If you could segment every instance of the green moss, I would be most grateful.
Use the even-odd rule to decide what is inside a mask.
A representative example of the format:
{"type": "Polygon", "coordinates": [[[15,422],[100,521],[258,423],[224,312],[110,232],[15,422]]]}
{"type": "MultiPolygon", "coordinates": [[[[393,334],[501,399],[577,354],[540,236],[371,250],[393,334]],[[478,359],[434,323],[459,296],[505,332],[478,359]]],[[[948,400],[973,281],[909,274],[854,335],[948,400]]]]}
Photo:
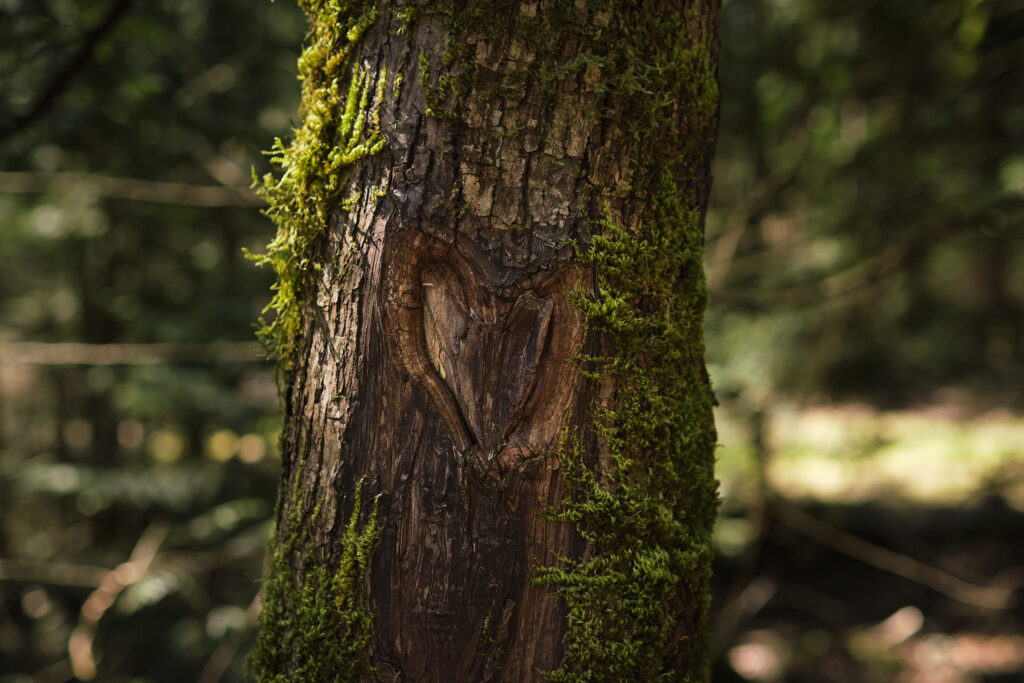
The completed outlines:
{"type": "MultiPolygon", "coordinates": [[[[714,65],[716,32],[712,10],[694,3],[681,10],[675,3],[594,1],[581,8],[569,0],[557,1],[532,16],[501,10],[482,0],[439,0],[424,6],[402,24],[407,33],[414,21],[436,21],[447,35],[435,54],[420,53],[418,71],[427,115],[457,127],[466,107],[484,108],[494,96],[519,98],[533,85],[548,99],[536,105],[543,111],[556,106],[559,86],[594,69],[601,75],[597,93],[580,115],[603,120],[627,133],[613,154],[636,160],[628,180],[631,196],[645,204],[638,225],[622,226],[608,209],[594,220],[580,258],[593,267],[598,289],[590,296],[579,293],[575,300],[585,319],[590,347],[600,349],[599,356],[579,356],[578,363],[585,375],[609,379],[616,389],[609,406],[592,406],[593,427],[606,454],[600,462],[569,434],[560,454],[570,495],[553,511],[554,518],[574,524],[589,545],[585,556],[536,570],[534,581],[550,586],[567,601],[568,617],[565,657],[549,678],[558,681],[667,680],[697,681],[707,679],[707,612],[712,551],[711,532],[718,501],[713,473],[715,434],[711,408],[713,399],[703,363],[702,321],[706,298],[702,266],[704,180],[717,120],[718,91],[714,65]],[[528,66],[470,91],[470,78],[478,72],[468,50],[473,36],[531,55],[528,66]]],[[[599,205],[605,188],[595,188],[580,204],[599,205]]]]}
{"type": "Polygon", "coordinates": [[[394,31],[398,35],[405,35],[409,32],[410,27],[414,25],[418,14],[418,8],[410,5],[399,8],[393,9],[392,12],[399,22],[399,27],[394,31]]]}
{"type": "Polygon", "coordinates": [[[496,635],[497,628],[494,622],[495,603],[492,603],[485,617],[481,628],[481,632],[477,644],[477,652],[494,662],[499,662],[503,655],[503,651],[499,644],[496,635]]]}
{"type": "MultiPolygon", "coordinates": [[[[376,78],[352,63],[355,51],[377,16],[376,3],[360,1],[299,0],[312,22],[308,40],[298,64],[302,85],[301,125],[288,145],[276,139],[270,160],[282,169],[280,177],[269,174],[253,183],[269,205],[265,212],[277,225],[277,233],[264,254],[248,256],[259,265],[270,265],[276,272],[275,294],[260,320],[259,337],[268,351],[277,358],[277,381],[281,388],[293,366],[302,327],[301,309],[314,293],[319,254],[332,212],[351,210],[364,195],[361,191],[344,199],[353,164],[383,149],[379,117],[387,83],[387,70],[382,68],[376,78]]],[[[297,466],[288,515],[279,524],[262,590],[263,609],[259,637],[247,663],[251,675],[260,681],[360,680],[373,673],[367,656],[372,622],[365,589],[366,571],[380,532],[375,509],[360,525],[360,487],[356,489],[353,513],[330,564],[314,547],[312,532],[322,511],[319,504],[307,515],[299,487],[304,457],[297,466]]]]}
{"type": "MultiPolygon", "coordinates": [[[[418,61],[419,82],[424,95],[424,101],[425,105],[424,114],[429,117],[443,120],[453,123],[458,123],[462,119],[458,112],[462,105],[463,91],[459,80],[449,73],[441,73],[437,79],[437,86],[432,85],[432,71],[430,58],[425,52],[421,52],[418,61]]],[[[447,60],[449,53],[445,53],[442,61],[446,62],[446,67],[451,63],[447,60]]]]}
{"type": "MultiPolygon", "coordinates": [[[[592,428],[602,444],[602,458],[581,448],[584,439],[568,433],[559,454],[569,493],[551,514],[575,526],[588,545],[583,556],[536,570],[534,581],[548,586],[565,599],[569,612],[564,659],[548,676],[555,681],[670,680],[699,681],[707,678],[707,612],[712,551],[711,531],[717,505],[711,391],[704,369],[701,325],[706,298],[701,259],[703,237],[701,211],[717,108],[712,19],[692,10],[669,11],[662,2],[625,3],[596,0],[581,8],[566,0],[529,18],[494,11],[490,2],[441,0],[404,15],[401,30],[410,35],[414,21],[439,20],[448,35],[444,53],[419,55],[419,79],[428,115],[461,126],[469,75],[468,35],[519,42],[536,57],[514,82],[494,81],[500,92],[517,92],[529,78],[551,98],[541,108],[556,106],[558,84],[594,68],[600,70],[599,90],[583,114],[628,133],[613,154],[635,160],[628,182],[632,199],[644,203],[639,222],[625,227],[609,208],[593,220],[579,257],[593,268],[597,290],[574,299],[586,322],[588,346],[600,351],[577,358],[582,373],[609,381],[615,392],[609,404],[591,406],[592,428]]],[[[305,122],[290,147],[275,146],[275,159],[285,174],[264,180],[263,191],[280,232],[262,260],[279,271],[274,320],[262,332],[287,368],[298,336],[301,306],[311,292],[317,244],[347,182],[347,165],[381,148],[377,118],[365,116],[371,98],[378,109],[384,86],[357,70],[348,76],[350,54],[376,14],[324,2],[306,3],[315,16],[312,42],[303,58],[305,122]]],[[[359,588],[378,532],[375,516],[359,531],[357,502],[344,549],[352,558],[341,582],[318,561],[307,532],[291,524],[280,557],[275,553],[265,590],[272,600],[261,634],[262,662],[291,661],[295,641],[334,667],[343,665],[321,646],[332,639],[362,667],[370,618],[359,588]],[[291,570],[312,563],[297,586],[291,570]]],[[[599,206],[605,189],[595,187],[580,205],[599,206]]],[[[492,625],[489,619],[479,642],[488,645],[492,625]]],[[[473,96],[485,99],[496,93],[481,90],[473,96]]]]}
{"type": "Polygon", "coordinates": [[[594,427],[607,452],[600,463],[583,452],[575,435],[568,435],[560,453],[569,493],[552,515],[575,525],[589,546],[583,557],[537,570],[536,582],[551,585],[566,601],[569,612],[565,654],[560,667],[549,674],[553,681],[668,680],[697,681],[708,679],[707,612],[712,554],[711,533],[718,502],[714,466],[713,400],[703,363],[702,319],[707,297],[702,268],[702,181],[695,171],[708,162],[717,113],[717,91],[711,42],[687,44],[685,27],[697,21],[697,35],[712,36],[711,28],[693,13],[659,14],[612,7],[611,25],[630,29],[602,52],[599,38],[568,65],[571,70],[597,64],[612,96],[599,105],[598,115],[619,122],[631,135],[631,158],[638,159],[629,182],[634,196],[648,198],[638,225],[626,229],[606,210],[594,226],[594,236],[579,258],[593,267],[597,286],[595,294],[576,293],[576,303],[586,320],[587,338],[600,347],[600,355],[580,355],[578,362],[585,375],[611,379],[616,390],[609,406],[593,406],[594,427]]]}
{"type": "Polygon", "coordinates": [[[380,132],[380,113],[388,71],[382,68],[375,84],[364,70],[350,66],[357,47],[377,16],[375,3],[362,1],[306,0],[299,2],[310,16],[311,28],[308,41],[299,61],[299,76],[302,81],[302,123],[287,146],[278,138],[271,151],[271,161],[282,168],[281,176],[268,175],[253,181],[258,193],[269,203],[265,213],[277,224],[277,233],[264,254],[247,256],[259,265],[271,265],[277,274],[274,296],[263,314],[274,313],[270,319],[261,317],[258,335],[268,352],[278,360],[278,382],[291,369],[301,328],[301,310],[314,288],[318,249],[333,209],[349,210],[352,205],[338,197],[348,184],[350,168],[356,161],[379,152],[385,144],[380,132]]]}
{"type": "Polygon", "coordinates": [[[704,298],[703,282],[691,240],[697,226],[696,215],[680,206],[674,184],[667,177],[654,205],[668,222],[650,225],[674,228],[638,238],[608,216],[583,259],[594,266],[598,282],[597,297],[576,296],[591,335],[606,340],[606,355],[578,358],[588,375],[613,377],[615,384],[614,409],[594,405],[595,427],[607,449],[607,461],[597,466],[582,453],[577,439],[568,439],[559,452],[570,493],[552,517],[575,524],[591,550],[581,559],[566,559],[563,566],[538,569],[536,582],[553,585],[569,607],[569,628],[562,667],[550,674],[551,681],[655,680],[703,680],[706,676],[706,612],[712,555],[711,532],[717,506],[717,484],[713,475],[714,432],[710,394],[703,372],[700,324],[704,298]],[[695,622],[698,642],[675,642],[680,619],[695,622]]]}
{"type": "Polygon", "coordinates": [[[365,588],[367,570],[380,534],[376,505],[366,521],[360,525],[361,483],[356,487],[353,511],[340,542],[340,557],[333,571],[314,546],[311,530],[316,527],[321,511],[319,503],[306,520],[296,473],[296,485],[292,492],[292,505],[272,544],[273,551],[263,585],[261,623],[257,642],[247,661],[249,675],[259,682],[352,681],[364,680],[375,672],[368,659],[372,620],[365,588]]]}

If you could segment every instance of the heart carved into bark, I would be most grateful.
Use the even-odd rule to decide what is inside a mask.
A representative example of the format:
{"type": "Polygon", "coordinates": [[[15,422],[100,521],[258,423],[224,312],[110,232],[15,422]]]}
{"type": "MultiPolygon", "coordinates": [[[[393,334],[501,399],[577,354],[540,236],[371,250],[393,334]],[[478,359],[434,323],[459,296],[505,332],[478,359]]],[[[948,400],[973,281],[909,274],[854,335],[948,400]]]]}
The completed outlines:
{"type": "Polygon", "coordinates": [[[570,359],[582,335],[580,315],[566,295],[579,282],[579,267],[561,264],[555,269],[525,276],[510,285],[501,283],[485,256],[468,244],[451,245],[411,229],[397,238],[384,257],[381,300],[386,333],[392,348],[408,373],[428,391],[460,450],[477,455],[488,470],[501,477],[527,458],[544,453],[560,433],[573,391],[575,369],[570,359]]]}

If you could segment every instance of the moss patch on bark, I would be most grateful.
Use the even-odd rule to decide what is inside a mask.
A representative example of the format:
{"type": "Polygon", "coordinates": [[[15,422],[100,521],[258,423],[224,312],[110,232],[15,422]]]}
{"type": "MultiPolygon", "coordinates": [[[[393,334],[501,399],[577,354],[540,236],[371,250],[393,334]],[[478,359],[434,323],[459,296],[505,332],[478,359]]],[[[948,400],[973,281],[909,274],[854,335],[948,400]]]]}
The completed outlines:
{"type": "Polygon", "coordinates": [[[314,288],[313,279],[318,270],[317,245],[326,231],[333,210],[346,208],[340,196],[348,185],[352,164],[383,149],[384,141],[380,131],[380,111],[387,80],[387,70],[382,68],[376,79],[360,68],[352,68],[351,61],[365,34],[377,17],[376,4],[360,0],[299,0],[310,19],[310,34],[298,65],[302,82],[301,125],[287,145],[277,138],[271,151],[271,161],[282,168],[281,176],[270,174],[253,181],[259,195],[269,203],[265,212],[277,225],[277,234],[262,255],[247,254],[256,264],[273,266],[277,276],[274,295],[263,314],[273,311],[271,319],[261,317],[257,335],[270,355],[276,358],[279,389],[293,365],[296,341],[302,328],[301,310],[314,288]]]}
{"type": "MultiPolygon", "coordinates": [[[[581,371],[613,388],[609,402],[593,404],[589,417],[601,443],[601,454],[584,452],[575,434],[568,434],[560,455],[569,492],[551,514],[575,526],[588,544],[582,556],[536,570],[534,579],[566,599],[568,618],[564,659],[548,676],[555,681],[706,680],[711,533],[718,501],[714,470],[713,398],[703,363],[702,318],[707,299],[702,266],[703,216],[717,117],[717,7],[714,2],[552,0],[511,15],[482,0],[420,4],[403,15],[402,31],[409,34],[417,21],[435,21],[445,29],[448,42],[416,63],[426,108],[445,125],[462,126],[472,65],[465,38],[479,34],[537,56],[517,77],[540,84],[552,96],[544,107],[557,107],[557,84],[570,77],[600,79],[584,117],[624,132],[615,155],[633,161],[619,188],[593,187],[580,205],[606,208],[584,218],[590,238],[579,246],[579,258],[594,270],[594,288],[576,295],[594,354],[577,358],[581,371]],[[642,207],[626,221],[612,207],[642,207]]],[[[310,44],[303,56],[303,123],[291,145],[275,144],[275,158],[284,175],[266,177],[260,186],[279,234],[257,262],[271,264],[278,273],[277,293],[268,308],[276,313],[260,336],[278,356],[281,373],[290,369],[300,331],[302,306],[312,292],[318,244],[348,182],[348,167],[384,146],[374,114],[383,98],[387,74],[375,80],[350,66],[353,51],[376,16],[375,3],[305,0],[313,20],[310,44]]],[[[297,526],[292,508],[265,584],[266,611],[253,665],[265,681],[310,658],[323,662],[303,680],[372,676],[366,653],[371,618],[363,591],[365,570],[379,531],[375,515],[360,528],[358,500],[342,547],[343,570],[329,571],[311,544],[308,519],[297,526]]],[[[494,83],[497,90],[515,90],[523,84],[512,78],[494,83]]]]}
{"type": "MultiPolygon", "coordinates": [[[[359,160],[379,152],[385,144],[380,131],[380,113],[389,74],[383,66],[376,76],[352,64],[354,55],[377,16],[376,3],[359,0],[299,0],[310,19],[310,32],[298,66],[302,84],[301,124],[288,144],[276,139],[270,160],[283,169],[280,176],[268,174],[253,184],[269,205],[265,212],[277,225],[277,233],[264,254],[248,255],[258,265],[270,265],[276,272],[275,294],[260,320],[258,335],[268,352],[277,359],[278,388],[288,385],[301,331],[303,307],[314,293],[320,246],[333,212],[352,208],[342,195],[350,183],[352,166],[359,160]]],[[[355,681],[373,677],[369,648],[373,618],[366,595],[366,575],[380,532],[375,508],[361,521],[360,487],[356,488],[354,507],[345,532],[327,555],[315,546],[312,533],[321,514],[320,505],[307,512],[299,488],[305,461],[302,457],[293,471],[294,482],[285,519],[280,516],[262,589],[263,608],[258,640],[246,663],[250,676],[259,681],[355,681]]]]}
{"type": "Polygon", "coordinates": [[[581,355],[578,360],[584,373],[611,381],[615,391],[610,403],[593,405],[594,426],[605,448],[597,463],[570,435],[560,453],[570,494],[553,513],[556,519],[574,523],[588,545],[584,556],[538,570],[535,581],[550,585],[566,600],[570,614],[562,666],[548,674],[553,681],[661,680],[699,681],[708,679],[707,611],[713,549],[711,535],[718,502],[714,465],[713,398],[703,362],[702,320],[707,297],[702,265],[703,205],[717,117],[715,14],[690,10],[665,11],[664,3],[640,3],[638,8],[614,2],[606,8],[609,31],[590,33],[587,52],[575,58],[576,68],[599,67],[608,95],[596,113],[629,131],[630,156],[636,160],[629,179],[632,194],[645,201],[638,224],[625,226],[607,210],[594,224],[594,235],[579,257],[595,269],[596,293],[575,298],[600,355],[581,355]]]}
{"type": "Polygon", "coordinates": [[[361,523],[361,486],[357,485],[352,513],[340,542],[341,554],[335,568],[331,568],[316,548],[310,530],[316,527],[321,511],[318,504],[307,518],[296,486],[291,498],[293,505],[271,544],[273,550],[263,584],[261,626],[256,645],[245,662],[250,676],[261,683],[282,683],[294,681],[357,681],[372,678],[375,671],[368,658],[373,617],[368,604],[366,585],[367,568],[375,550],[381,528],[377,518],[376,501],[368,517],[361,523]]]}
{"type": "MultiPolygon", "coordinates": [[[[610,402],[592,405],[593,426],[602,444],[602,454],[584,453],[574,434],[568,434],[560,454],[569,492],[552,513],[556,519],[574,524],[588,544],[584,556],[537,569],[533,581],[551,586],[569,606],[566,647],[561,666],[546,674],[553,681],[669,680],[700,681],[709,678],[707,610],[713,549],[711,535],[718,503],[714,466],[713,398],[703,359],[702,321],[707,297],[702,264],[703,215],[718,116],[717,57],[717,2],[635,2],[555,0],[537,5],[521,4],[517,13],[489,11],[486,2],[434,2],[414,19],[441,22],[448,38],[435,57],[420,56],[420,81],[430,110],[453,126],[462,125],[462,109],[475,106],[468,98],[468,79],[474,68],[466,46],[470,36],[481,36],[536,58],[517,77],[494,84],[499,91],[521,89],[528,79],[551,95],[546,106],[557,106],[557,85],[566,79],[599,78],[597,93],[580,116],[624,131],[617,154],[631,160],[625,203],[617,188],[594,187],[582,206],[642,204],[638,219],[625,226],[610,208],[589,219],[589,242],[579,247],[579,258],[594,269],[596,292],[576,295],[594,354],[577,358],[581,371],[614,387],[610,402]]],[[[483,99],[497,93],[478,92],[483,99]]]]}

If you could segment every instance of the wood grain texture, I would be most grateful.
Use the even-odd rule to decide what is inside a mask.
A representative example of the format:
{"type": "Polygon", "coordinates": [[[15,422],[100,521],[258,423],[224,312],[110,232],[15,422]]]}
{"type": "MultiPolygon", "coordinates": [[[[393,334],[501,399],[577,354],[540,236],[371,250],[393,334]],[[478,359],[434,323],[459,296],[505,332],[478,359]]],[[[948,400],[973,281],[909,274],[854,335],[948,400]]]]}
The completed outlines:
{"type": "Polygon", "coordinates": [[[385,254],[382,312],[390,347],[408,373],[431,396],[433,408],[441,415],[458,449],[499,480],[527,459],[545,454],[564,425],[576,371],[571,358],[581,341],[581,316],[568,297],[581,283],[581,269],[574,264],[560,264],[556,269],[525,276],[508,286],[492,280],[495,271],[471,241],[459,238],[452,246],[419,232],[410,231],[397,238],[385,254]]]}

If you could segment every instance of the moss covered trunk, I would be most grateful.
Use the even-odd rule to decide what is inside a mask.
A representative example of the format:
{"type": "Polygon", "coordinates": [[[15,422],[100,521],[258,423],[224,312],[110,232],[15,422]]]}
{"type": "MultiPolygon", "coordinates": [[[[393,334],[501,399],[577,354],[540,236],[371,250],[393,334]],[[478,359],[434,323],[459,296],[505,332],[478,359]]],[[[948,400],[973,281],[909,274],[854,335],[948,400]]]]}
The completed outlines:
{"type": "Polygon", "coordinates": [[[302,122],[291,142],[275,146],[282,173],[261,181],[279,234],[257,262],[272,265],[280,277],[262,337],[278,356],[285,413],[281,499],[264,594],[261,634],[249,662],[259,680],[671,680],[705,679],[710,536],[717,500],[713,469],[712,397],[704,369],[701,321],[706,298],[700,254],[716,119],[717,1],[563,1],[305,2],[312,28],[300,66],[304,92],[302,122]]]}

